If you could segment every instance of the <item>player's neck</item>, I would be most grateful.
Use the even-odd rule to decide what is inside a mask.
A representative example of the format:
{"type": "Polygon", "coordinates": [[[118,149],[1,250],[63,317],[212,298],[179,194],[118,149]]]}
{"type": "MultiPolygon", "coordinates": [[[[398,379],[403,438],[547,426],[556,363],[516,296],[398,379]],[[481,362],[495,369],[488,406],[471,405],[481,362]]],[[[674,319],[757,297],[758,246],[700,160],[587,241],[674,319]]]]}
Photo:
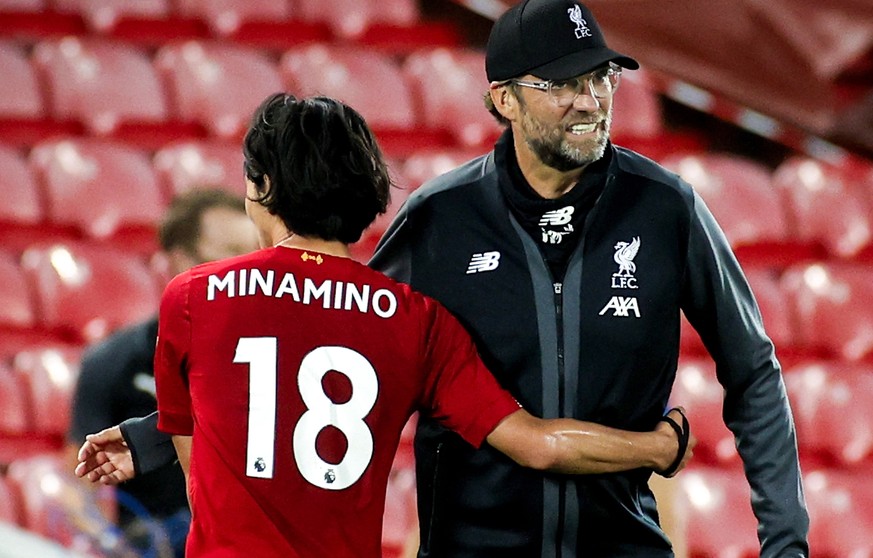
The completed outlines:
{"type": "Polygon", "coordinates": [[[318,238],[301,236],[293,233],[289,233],[275,240],[273,247],[284,247],[312,251],[335,256],[349,258],[351,257],[349,252],[348,245],[339,241],[330,241],[318,238]]]}

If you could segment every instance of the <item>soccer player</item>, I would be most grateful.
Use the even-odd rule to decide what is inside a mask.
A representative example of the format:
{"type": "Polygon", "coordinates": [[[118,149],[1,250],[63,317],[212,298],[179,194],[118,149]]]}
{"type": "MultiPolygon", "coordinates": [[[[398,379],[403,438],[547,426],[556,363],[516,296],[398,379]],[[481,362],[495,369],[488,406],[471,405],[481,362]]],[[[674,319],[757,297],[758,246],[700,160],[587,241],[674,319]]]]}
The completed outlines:
{"type": "Polygon", "coordinates": [[[649,432],[626,432],[569,419],[541,420],[530,415],[489,375],[467,333],[442,305],[349,258],[348,247],[388,204],[390,180],[377,143],[362,117],[347,105],[325,97],[301,99],[279,93],[268,98],[256,112],[244,141],[248,215],[257,227],[262,249],[254,253],[197,266],[171,280],[162,298],[155,365],[160,429],[171,435],[186,477],[193,518],[186,551],[188,557],[378,557],[387,477],[402,428],[416,409],[434,418],[476,447],[486,442],[522,465],[565,473],[600,473],[644,467],[672,475],[688,461],[695,442],[681,413],[673,410],[649,432]]]}

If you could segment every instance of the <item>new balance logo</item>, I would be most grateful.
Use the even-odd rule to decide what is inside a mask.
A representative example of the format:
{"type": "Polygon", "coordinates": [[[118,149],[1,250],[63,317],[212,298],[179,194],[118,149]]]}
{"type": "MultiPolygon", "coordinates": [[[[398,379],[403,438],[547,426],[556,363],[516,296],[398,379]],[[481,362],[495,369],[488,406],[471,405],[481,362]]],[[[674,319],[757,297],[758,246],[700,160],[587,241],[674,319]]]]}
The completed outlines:
{"type": "Polygon", "coordinates": [[[560,209],[547,212],[542,215],[539,224],[541,227],[550,225],[555,226],[565,225],[570,223],[575,208],[572,206],[567,206],[560,209]]]}
{"type": "Polygon", "coordinates": [[[499,266],[500,253],[496,251],[491,251],[489,252],[479,253],[473,254],[467,269],[466,274],[470,274],[489,271],[492,271],[499,266]]]}
{"type": "Polygon", "coordinates": [[[637,299],[634,297],[613,296],[603,309],[598,314],[602,316],[610,309],[614,310],[612,316],[628,317],[632,311],[636,317],[640,319],[640,313],[637,299]]]}

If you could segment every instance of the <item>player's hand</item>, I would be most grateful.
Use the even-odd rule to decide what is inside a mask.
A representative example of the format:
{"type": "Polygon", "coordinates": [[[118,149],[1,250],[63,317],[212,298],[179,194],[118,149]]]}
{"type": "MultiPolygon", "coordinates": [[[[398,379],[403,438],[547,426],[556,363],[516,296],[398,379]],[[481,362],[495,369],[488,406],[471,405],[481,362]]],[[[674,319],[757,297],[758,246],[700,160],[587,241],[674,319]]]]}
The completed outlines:
{"type": "Polygon", "coordinates": [[[78,458],[79,462],[75,469],[75,474],[79,477],[83,477],[94,483],[100,483],[106,485],[115,485],[134,478],[135,474],[131,452],[124,439],[119,426],[114,426],[98,433],[87,435],[86,440],[78,452],[78,458]]]}
{"type": "Polygon", "coordinates": [[[685,468],[693,455],[693,450],[697,443],[697,439],[691,431],[682,407],[677,407],[670,410],[658,424],[655,431],[670,436],[672,441],[671,447],[675,448],[669,463],[665,463],[655,472],[670,479],[685,468]],[[681,459],[678,452],[682,452],[681,459]]]}

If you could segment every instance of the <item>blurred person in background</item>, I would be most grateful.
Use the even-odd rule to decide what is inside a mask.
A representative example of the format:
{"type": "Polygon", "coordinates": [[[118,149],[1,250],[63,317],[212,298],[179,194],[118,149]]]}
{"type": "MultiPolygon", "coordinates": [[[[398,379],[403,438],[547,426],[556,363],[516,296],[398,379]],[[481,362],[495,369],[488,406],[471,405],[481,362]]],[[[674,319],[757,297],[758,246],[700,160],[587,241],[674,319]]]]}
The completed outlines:
{"type": "MultiPolygon", "coordinates": [[[[724,421],[734,434],[750,486],[763,558],[808,557],[808,519],[802,487],[794,423],[773,344],[765,333],[755,299],[728,242],[703,201],[686,182],[649,159],[610,142],[613,97],[623,71],[639,68],[637,61],[609,48],[591,10],[575,0],[526,0],[509,9],[493,25],[486,49],[487,108],[507,129],[489,153],[423,185],[411,195],[383,237],[369,265],[443,303],[470,331],[487,366],[524,407],[543,417],[571,417],[636,431],[661,414],[669,400],[678,364],[681,312],[694,326],[717,365],[718,379],[725,390],[724,421]]],[[[475,450],[426,416],[418,422],[415,447],[422,558],[673,558],[674,552],[659,523],[659,512],[645,470],[576,477],[543,474],[522,468],[487,447],[475,450]]]]}
{"type": "MultiPolygon", "coordinates": [[[[153,364],[158,325],[156,316],[143,322],[121,329],[88,349],[84,355],[72,405],[72,418],[68,438],[69,459],[73,462],[83,437],[87,434],[119,423],[126,419],[156,411],[156,400],[153,364]]],[[[196,188],[177,197],[171,204],[159,225],[158,234],[161,251],[157,256],[171,277],[201,263],[249,252],[257,248],[256,232],[246,215],[243,199],[219,189],[196,188]]],[[[184,476],[178,462],[160,466],[153,474],[134,479],[118,487],[119,524],[131,544],[138,547],[149,546],[148,518],[163,526],[177,557],[182,557],[190,516],[184,492],[184,476]]]]}

